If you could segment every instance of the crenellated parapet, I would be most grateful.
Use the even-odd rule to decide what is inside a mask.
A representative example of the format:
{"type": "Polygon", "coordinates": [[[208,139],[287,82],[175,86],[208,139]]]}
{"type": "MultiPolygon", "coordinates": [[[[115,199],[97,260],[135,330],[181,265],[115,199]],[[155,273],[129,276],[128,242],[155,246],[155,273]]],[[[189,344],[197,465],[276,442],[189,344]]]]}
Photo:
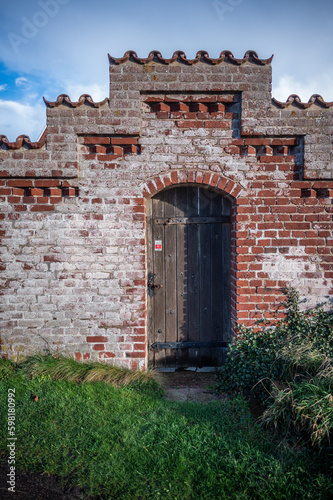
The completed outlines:
{"type": "Polygon", "coordinates": [[[35,142],[31,141],[30,137],[25,135],[21,135],[17,137],[16,141],[10,142],[5,135],[0,135],[0,148],[6,150],[17,150],[22,148],[29,149],[40,149],[44,147],[46,143],[47,137],[47,130],[45,129],[40,139],[35,142]]]}
{"type": "Polygon", "coordinates": [[[94,102],[92,98],[89,94],[84,94],[79,97],[78,101],[72,102],[70,98],[67,94],[62,94],[57,97],[56,101],[52,102],[47,100],[43,97],[45,103],[48,108],[54,108],[63,105],[67,106],[71,108],[76,108],[80,107],[84,105],[90,106],[94,108],[98,108],[102,106],[108,102],[108,97],[99,102],[94,102]]]}
{"type": "Polygon", "coordinates": [[[194,65],[200,62],[212,65],[218,65],[224,62],[239,66],[248,62],[262,66],[272,63],[273,55],[267,59],[260,59],[255,51],[251,50],[247,51],[242,59],[235,58],[232,52],[228,50],[221,51],[219,58],[211,58],[207,51],[202,50],[198,51],[194,59],[188,59],[186,55],[183,51],[175,51],[172,58],[163,58],[159,51],[151,51],[147,58],[139,58],[134,50],[129,50],[120,58],[112,57],[109,53],[109,63],[116,65],[123,64],[127,62],[133,62],[142,65],[154,62],[165,65],[169,65],[178,62],[187,65],[194,65]]]}
{"type": "Polygon", "coordinates": [[[272,101],[278,108],[286,109],[292,106],[301,109],[307,109],[314,105],[318,106],[325,109],[333,107],[333,102],[327,102],[318,94],[313,94],[307,103],[301,101],[300,97],[296,94],[292,94],[287,98],[286,102],[281,102],[273,98],[272,101]]]}

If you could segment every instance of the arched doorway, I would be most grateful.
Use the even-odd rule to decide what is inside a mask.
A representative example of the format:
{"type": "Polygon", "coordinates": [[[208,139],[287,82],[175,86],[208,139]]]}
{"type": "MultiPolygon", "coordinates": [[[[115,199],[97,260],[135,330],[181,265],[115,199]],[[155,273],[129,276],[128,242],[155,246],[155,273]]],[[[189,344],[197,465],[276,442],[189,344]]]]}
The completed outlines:
{"type": "Polygon", "coordinates": [[[189,187],[176,187],[160,192],[150,200],[147,207],[148,281],[148,331],[149,366],[164,370],[193,367],[198,368],[220,366],[230,337],[230,223],[231,203],[229,199],[206,187],[187,186],[189,187]]]}

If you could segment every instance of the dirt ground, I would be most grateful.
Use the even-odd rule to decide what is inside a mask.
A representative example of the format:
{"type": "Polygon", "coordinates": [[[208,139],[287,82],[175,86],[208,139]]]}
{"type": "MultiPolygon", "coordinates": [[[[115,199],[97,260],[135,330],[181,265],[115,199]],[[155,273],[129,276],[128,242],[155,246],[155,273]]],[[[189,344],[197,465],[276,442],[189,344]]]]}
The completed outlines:
{"type": "MultiPolygon", "coordinates": [[[[221,401],[226,400],[230,397],[226,394],[222,393],[216,394],[215,389],[217,382],[215,372],[178,371],[174,372],[161,372],[157,373],[157,377],[160,382],[165,388],[167,398],[173,401],[194,401],[198,402],[221,401]]],[[[249,402],[249,408],[252,415],[255,419],[259,417],[263,414],[265,407],[258,402],[255,398],[250,395],[245,395],[249,402]]]]}
{"type": "Polygon", "coordinates": [[[0,500],[74,500],[82,498],[82,490],[77,487],[63,487],[60,481],[57,477],[34,473],[27,471],[16,470],[15,493],[7,490],[9,486],[7,482],[8,466],[7,461],[3,456],[0,460],[0,500]]]}
{"type": "Polygon", "coordinates": [[[217,380],[216,379],[215,372],[198,372],[194,371],[180,370],[181,371],[169,372],[157,372],[156,375],[159,381],[166,387],[187,387],[208,388],[216,385],[217,380]]]}
{"type": "Polygon", "coordinates": [[[214,387],[216,384],[216,380],[214,372],[207,372],[177,371],[175,372],[161,372],[157,374],[157,377],[160,382],[165,388],[167,398],[173,401],[186,401],[205,402],[221,400],[225,400],[227,396],[223,394],[215,394],[214,387]]]}

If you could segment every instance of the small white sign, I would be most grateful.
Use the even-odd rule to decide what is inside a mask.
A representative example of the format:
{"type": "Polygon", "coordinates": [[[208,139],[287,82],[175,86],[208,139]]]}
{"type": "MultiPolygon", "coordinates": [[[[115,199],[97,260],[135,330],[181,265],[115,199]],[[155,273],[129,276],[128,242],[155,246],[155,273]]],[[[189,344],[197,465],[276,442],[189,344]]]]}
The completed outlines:
{"type": "Polygon", "coordinates": [[[162,240],[155,240],[155,251],[162,251],[162,240]]]}

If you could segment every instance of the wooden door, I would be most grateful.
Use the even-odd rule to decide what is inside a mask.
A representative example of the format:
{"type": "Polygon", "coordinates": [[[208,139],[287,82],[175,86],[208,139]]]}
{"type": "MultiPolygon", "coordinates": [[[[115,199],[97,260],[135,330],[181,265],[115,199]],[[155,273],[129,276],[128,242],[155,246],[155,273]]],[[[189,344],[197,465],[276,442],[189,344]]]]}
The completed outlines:
{"type": "Polygon", "coordinates": [[[190,187],[178,187],[164,191],[153,197],[148,208],[148,290],[149,326],[149,366],[161,369],[220,366],[230,334],[230,215],[231,205],[229,200],[206,188],[190,187]]]}

